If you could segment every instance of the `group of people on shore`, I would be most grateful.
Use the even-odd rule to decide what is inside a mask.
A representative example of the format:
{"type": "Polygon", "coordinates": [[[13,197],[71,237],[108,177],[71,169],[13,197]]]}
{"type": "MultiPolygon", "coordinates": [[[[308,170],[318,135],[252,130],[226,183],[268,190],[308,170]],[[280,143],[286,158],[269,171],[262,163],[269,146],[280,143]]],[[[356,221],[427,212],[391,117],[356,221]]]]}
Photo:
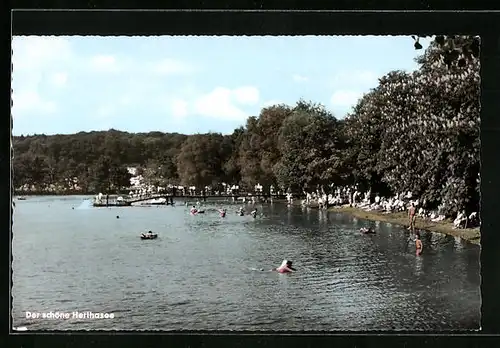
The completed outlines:
{"type": "MultiPolygon", "coordinates": [[[[443,221],[447,218],[443,213],[446,207],[446,202],[444,202],[433,211],[428,210],[424,208],[426,202],[415,198],[412,192],[400,193],[392,197],[386,198],[377,194],[373,196],[371,190],[364,192],[360,191],[357,186],[350,186],[346,187],[337,187],[333,188],[333,193],[327,194],[320,191],[309,193],[303,192],[307,196],[302,202],[302,206],[308,206],[312,204],[317,204],[321,208],[325,208],[329,206],[339,206],[346,205],[368,211],[376,211],[386,213],[384,214],[403,212],[413,207],[412,211],[414,218],[418,216],[425,220],[429,220],[433,222],[443,221]]],[[[467,213],[462,210],[457,215],[453,222],[455,228],[467,228],[479,226],[478,212],[471,212],[467,213]]],[[[290,193],[287,197],[289,205],[293,201],[293,197],[290,193]]]]}

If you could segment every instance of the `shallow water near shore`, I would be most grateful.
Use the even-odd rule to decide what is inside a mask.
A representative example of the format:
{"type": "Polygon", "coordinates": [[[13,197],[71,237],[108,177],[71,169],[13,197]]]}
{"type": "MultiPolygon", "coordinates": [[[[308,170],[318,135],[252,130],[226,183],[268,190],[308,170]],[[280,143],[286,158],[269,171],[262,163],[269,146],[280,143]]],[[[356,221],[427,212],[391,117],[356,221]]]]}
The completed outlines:
{"type": "MultiPolygon", "coordinates": [[[[192,217],[179,201],[177,206],[93,208],[85,197],[30,197],[24,201],[16,201],[13,231],[13,327],[24,326],[31,330],[290,330],[471,330],[479,329],[480,304],[479,247],[454,237],[423,231],[424,254],[416,258],[414,245],[408,242],[409,233],[403,227],[358,219],[350,215],[282,205],[256,205],[260,213],[258,219],[237,216],[238,205],[227,203],[205,203],[205,213],[192,217]],[[26,312],[51,312],[113,312],[114,319],[26,319],[26,312]],[[266,271],[278,266],[284,258],[293,260],[298,272],[285,275],[266,271]],[[160,235],[157,240],[141,241],[138,234],[149,229],[160,235]],[[373,226],[378,234],[362,235],[358,228],[373,226]],[[225,219],[220,218],[215,208],[226,207],[229,213],[225,219]]],[[[254,208],[246,205],[247,214],[254,208]]]]}

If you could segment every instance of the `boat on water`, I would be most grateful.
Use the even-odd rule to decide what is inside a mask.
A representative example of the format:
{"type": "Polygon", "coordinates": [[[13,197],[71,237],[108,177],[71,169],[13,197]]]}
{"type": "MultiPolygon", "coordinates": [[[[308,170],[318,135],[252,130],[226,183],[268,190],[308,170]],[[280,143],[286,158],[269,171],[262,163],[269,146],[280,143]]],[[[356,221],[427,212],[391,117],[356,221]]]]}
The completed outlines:
{"type": "Polygon", "coordinates": [[[140,240],[151,239],[156,239],[158,236],[158,234],[154,234],[149,232],[147,233],[142,233],[140,237],[142,239],[140,240]]]}
{"type": "Polygon", "coordinates": [[[154,205],[163,205],[167,204],[167,199],[162,197],[160,198],[159,198],[151,200],[149,204],[154,205]]]}

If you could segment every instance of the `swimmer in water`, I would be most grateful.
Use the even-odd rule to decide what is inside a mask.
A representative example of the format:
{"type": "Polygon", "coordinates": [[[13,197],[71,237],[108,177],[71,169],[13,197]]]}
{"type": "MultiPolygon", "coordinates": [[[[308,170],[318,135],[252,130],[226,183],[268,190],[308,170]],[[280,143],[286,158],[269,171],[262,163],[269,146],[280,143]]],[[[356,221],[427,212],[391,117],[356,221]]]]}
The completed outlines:
{"type": "Polygon", "coordinates": [[[370,227],[371,228],[366,228],[364,227],[360,229],[360,233],[361,232],[365,234],[375,234],[375,231],[370,227]]]}
{"type": "Polygon", "coordinates": [[[239,216],[244,216],[244,208],[242,207],[241,206],[238,212],[239,216]]]}
{"type": "Polygon", "coordinates": [[[423,249],[423,245],[421,239],[420,240],[420,235],[417,233],[415,236],[416,251],[416,255],[419,256],[421,255],[423,249]]]}
{"type": "Polygon", "coordinates": [[[250,213],[253,218],[256,218],[257,214],[257,209],[255,209],[250,213]]]}
{"type": "Polygon", "coordinates": [[[226,215],[226,209],[223,209],[219,210],[220,217],[224,218],[226,215]]]}
{"type": "Polygon", "coordinates": [[[192,214],[196,214],[198,211],[194,205],[193,205],[191,209],[190,210],[191,215],[192,214]]]}
{"type": "Polygon", "coordinates": [[[273,269],[270,271],[275,271],[279,273],[289,273],[297,271],[292,267],[292,261],[287,260],[283,260],[283,261],[279,268],[273,269]]]}

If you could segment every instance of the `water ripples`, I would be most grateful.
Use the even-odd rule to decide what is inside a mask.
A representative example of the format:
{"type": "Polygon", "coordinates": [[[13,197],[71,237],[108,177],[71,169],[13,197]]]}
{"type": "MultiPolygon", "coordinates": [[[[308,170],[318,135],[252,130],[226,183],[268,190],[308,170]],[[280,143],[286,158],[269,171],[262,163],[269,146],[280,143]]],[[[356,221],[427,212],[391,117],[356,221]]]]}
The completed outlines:
{"type": "Polygon", "coordinates": [[[377,235],[365,236],[357,231],[368,222],[344,215],[276,205],[257,207],[264,215],[256,219],[236,216],[237,206],[227,203],[207,204],[206,215],[191,216],[184,206],[151,208],[90,208],[79,198],[61,200],[44,198],[19,202],[14,218],[14,263],[13,312],[14,326],[26,326],[30,330],[42,329],[203,330],[325,330],[422,329],[477,328],[479,324],[479,248],[443,235],[423,234],[427,254],[416,259],[411,246],[405,245],[408,235],[396,226],[380,223],[377,227],[377,235]],[[25,311],[58,311],[113,312],[116,318],[105,320],[26,320],[25,311]],[[293,260],[298,272],[287,275],[268,272],[285,258],[293,260]],[[140,241],[139,233],[149,229],[159,234],[158,240],[140,241]],[[222,220],[215,211],[215,206],[228,209],[228,216],[222,220]]]}

